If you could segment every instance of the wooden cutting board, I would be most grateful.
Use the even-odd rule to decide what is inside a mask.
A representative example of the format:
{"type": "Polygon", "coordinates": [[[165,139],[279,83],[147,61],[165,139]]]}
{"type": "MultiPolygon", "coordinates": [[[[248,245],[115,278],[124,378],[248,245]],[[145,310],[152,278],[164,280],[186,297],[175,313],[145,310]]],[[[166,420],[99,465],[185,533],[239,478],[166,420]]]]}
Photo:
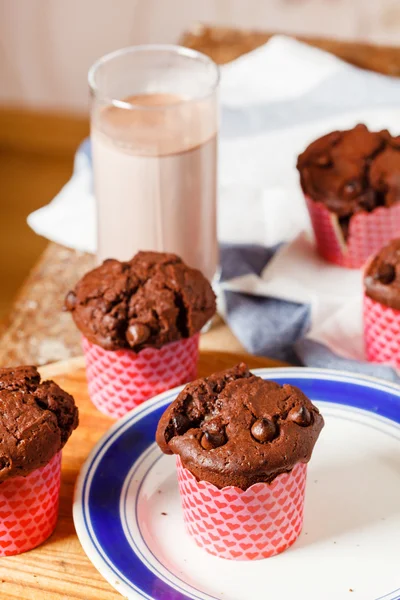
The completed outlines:
{"type": "MultiPolygon", "coordinates": [[[[104,600],[122,598],[103,578],[92,565],[83,551],[75,532],[72,517],[72,502],[75,482],[80,469],[92,448],[114,421],[102,414],[90,403],[86,383],[83,358],[79,357],[47,366],[41,369],[42,378],[53,379],[62,387],[74,396],[80,410],[80,424],[63,451],[61,496],[59,520],[55,531],[49,540],[36,549],[16,557],[0,558],[0,598],[19,600],[68,600],[72,599],[91,600],[104,600]]],[[[252,368],[282,366],[279,362],[244,354],[237,354],[221,352],[200,352],[199,375],[204,376],[231,366],[243,360],[252,368]]]]}

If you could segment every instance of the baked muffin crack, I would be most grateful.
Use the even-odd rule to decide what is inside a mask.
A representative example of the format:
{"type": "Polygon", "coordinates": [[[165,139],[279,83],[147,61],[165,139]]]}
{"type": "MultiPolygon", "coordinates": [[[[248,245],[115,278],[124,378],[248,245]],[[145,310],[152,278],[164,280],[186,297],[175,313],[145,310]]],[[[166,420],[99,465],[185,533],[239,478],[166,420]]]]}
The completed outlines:
{"type": "Polygon", "coordinates": [[[137,352],[147,347],[159,348],[168,343],[192,336],[199,331],[215,312],[215,296],[209,283],[200,272],[187,266],[176,255],[153,252],[139,252],[131,261],[125,262],[110,259],[85,275],[78,283],[74,290],[68,293],[65,300],[65,308],[71,312],[77,326],[89,341],[102,347],[107,350],[130,349],[137,352]]]}
{"type": "Polygon", "coordinates": [[[392,136],[387,130],[375,132],[369,131],[365,125],[360,124],[350,130],[333,132],[321,137],[310,144],[298,158],[297,165],[304,194],[315,202],[323,203],[329,211],[337,216],[345,239],[348,238],[350,222],[353,215],[360,212],[370,212],[381,206],[389,207],[400,200],[400,150],[397,138],[392,136]]]}
{"type": "Polygon", "coordinates": [[[262,481],[270,482],[280,473],[290,471],[297,462],[308,462],[316,440],[323,425],[323,420],[318,410],[300,390],[290,385],[282,385],[253,375],[244,363],[229,370],[189,383],[165,412],[159,422],[156,439],[163,453],[179,455],[183,465],[200,480],[204,479],[219,487],[234,485],[245,490],[254,483],[262,481]]]}

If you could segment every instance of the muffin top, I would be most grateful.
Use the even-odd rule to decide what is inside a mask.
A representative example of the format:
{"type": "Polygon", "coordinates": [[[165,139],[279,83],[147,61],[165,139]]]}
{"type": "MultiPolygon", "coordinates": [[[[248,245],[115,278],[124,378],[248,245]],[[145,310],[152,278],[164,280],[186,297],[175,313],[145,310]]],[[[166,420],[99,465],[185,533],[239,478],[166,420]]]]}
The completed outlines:
{"type": "Polygon", "coordinates": [[[162,416],[157,429],[156,440],[163,452],[167,454],[178,453],[184,467],[190,470],[198,479],[207,481],[218,487],[235,486],[244,490],[255,483],[272,481],[278,474],[289,471],[299,462],[308,462],[324,422],[318,410],[300,390],[290,385],[283,385],[254,376],[243,362],[235,367],[188,384],[162,416]]]}
{"type": "Polygon", "coordinates": [[[297,167],[299,171],[303,192],[313,200],[325,204],[330,211],[337,214],[339,218],[348,218],[360,211],[370,212],[378,206],[391,206],[400,199],[400,137],[392,137],[388,131],[370,132],[365,125],[360,124],[350,130],[335,131],[320,138],[310,144],[298,158],[297,167]]]}
{"type": "Polygon", "coordinates": [[[177,255],[155,252],[139,252],[128,263],[111,259],[104,261],[102,265],[89,272],[79,281],[74,290],[68,293],[65,302],[66,309],[70,311],[78,328],[89,341],[108,350],[131,349],[136,352],[146,347],[159,348],[165,344],[184,338],[190,337],[199,331],[214,314],[216,309],[215,295],[208,281],[199,270],[188,267],[177,255]]]}
{"type": "Polygon", "coordinates": [[[374,300],[395,309],[400,310],[400,238],[392,241],[377,253],[367,266],[364,278],[365,294],[374,300]]]}
{"type": "Polygon", "coordinates": [[[52,381],[40,382],[40,376],[36,368],[32,366],[23,366],[12,368],[0,368],[0,482],[15,476],[26,476],[37,468],[45,466],[63,447],[78,424],[78,410],[72,397],[52,381]]]}

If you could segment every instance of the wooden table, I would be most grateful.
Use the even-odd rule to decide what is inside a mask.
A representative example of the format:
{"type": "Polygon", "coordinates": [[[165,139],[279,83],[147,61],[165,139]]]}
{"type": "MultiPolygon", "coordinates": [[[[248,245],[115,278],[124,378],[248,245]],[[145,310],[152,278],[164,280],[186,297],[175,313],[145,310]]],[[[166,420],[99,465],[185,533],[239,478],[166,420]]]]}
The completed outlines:
{"type": "MultiPolygon", "coordinates": [[[[69,315],[60,311],[64,296],[75,283],[93,264],[93,258],[89,255],[67,249],[56,244],[51,243],[33,270],[21,290],[10,314],[0,343],[0,365],[12,365],[24,363],[31,363],[41,365],[58,360],[69,358],[81,354],[80,337],[69,315]]],[[[266,42],[271,35],[259,32],[246,32],[220,28],[197,26],[183,38],[183,44],[202,51],[211,56],[217,63],[226,63],[266,42]]],[[[363,44],[354,44],[322,39],[311,39],[300,38],[314,46],[327,50],[358,66],[391,75],[400,75],[400,49],[379,47],[363,44]]],[[[229,347],[233,350],[240,350],[240,343],[221,324],[203,338],[203,348],[229,347]]]]}

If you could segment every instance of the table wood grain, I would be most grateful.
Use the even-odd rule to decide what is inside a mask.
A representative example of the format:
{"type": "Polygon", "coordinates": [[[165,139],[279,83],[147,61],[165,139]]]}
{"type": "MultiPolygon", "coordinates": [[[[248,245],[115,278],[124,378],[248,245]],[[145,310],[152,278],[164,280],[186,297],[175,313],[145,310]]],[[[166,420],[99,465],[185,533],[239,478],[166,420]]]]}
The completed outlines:
{"type": "MultiPolygon", "coordinates": [[[[80,411],[80,425],[72,435],[63,451],[62,468],[62,478],[59,520],[54,534],[38,548],[19,556],[0,558],[0,599],[5,600],[13,599],[24,600],[116,600],[121,597],[103,578],[92,565],[84,553],[75,532],[72,517],[72,505],[75,482],[80,469],[93,447],[113,423],[112,419],[105,416],[96,409],[89,400],[82,356],[44,367],[41,370],[42,377],[52,379],[74,396],[80,411]]],[[[204,376],[234,365],[242,360],[246,361],[251,368],[261,367],[282,366],[279,362],[247,355],[222,352],[201,352],[198,375],[204,376]]]]}
{"type": "MultiPolygon", "coordinates": [[[[0,342],[0,365],[13,365],[25,363],[42,364],[79,355],[81,351],[79,334],[68,315],[61,312],[63,298],[85,271],[92,267],[94,257],[51,243],[21,289],[5,325],[0,342]]],[[[271,33],[235,30],[198,25],[183,38],[182,43],[186,46],[200,50],[212,57],[218,63],[225,63],[263,44],[271,37],[271,33]]],[[[400,48],[390,48],[365,44],[351,43],[319,38],[299,38],[307,43],[332,53],[347,61],[360,67],[391,75],[400,75],[400,48]]],[[[221,338],[214,334],[212,338],[205,338],[204,343],[211,339],[211,346],[223,348],[226,340],[233,343],[233,349],[239,349],[240,345],[221,323],[218,329],[221,338]]]]}

